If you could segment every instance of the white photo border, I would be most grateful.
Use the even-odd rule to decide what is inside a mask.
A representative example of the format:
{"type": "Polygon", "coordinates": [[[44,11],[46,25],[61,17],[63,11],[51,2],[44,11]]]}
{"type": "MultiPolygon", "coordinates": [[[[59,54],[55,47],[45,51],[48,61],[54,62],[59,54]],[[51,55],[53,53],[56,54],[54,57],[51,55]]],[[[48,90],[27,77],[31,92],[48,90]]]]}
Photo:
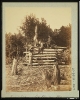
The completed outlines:
{"type": "Polygon", "coordinates": [[[66,98],[65,97],[69,98],[69,97],[73,98],[71,97],[77,97],[75,98],[79,97],[78,84],[78,52],[77,54],[78,50],[78,39],[77,41],[78,37],[78,4],[77,2],[73,2],[67,3],[69,2],[56,3],[50,2],[52,3],[46,2],[48,3],[35,3],[31,2],[30,4],[30,2],[26,3],[25,1],[25,3],[19,2],[18,3],[12,2],[11,3],[5,2],[7,3],[3,2],[2,5],[2,89],[1,93],[2,92],[1,96],[4,97],[62,97],[66,98]],[[72,79],[74,78],[74,81],[72,80],[72,91],[64,91],[48,92],[6,92],[6,81],[5,83],[6,78],[6,74],[4,73],[6,73],[5,69],[6,71],[5,66],[6,68],[5,64],[6,66],[5,62],[6,64],[5,57],[5,11],[6,7],[70,7],[72,12],[72,24],[71,22],[72,26],[72,39],[71,37],[72,43],[71,41],[72,45],[72,79]]]}

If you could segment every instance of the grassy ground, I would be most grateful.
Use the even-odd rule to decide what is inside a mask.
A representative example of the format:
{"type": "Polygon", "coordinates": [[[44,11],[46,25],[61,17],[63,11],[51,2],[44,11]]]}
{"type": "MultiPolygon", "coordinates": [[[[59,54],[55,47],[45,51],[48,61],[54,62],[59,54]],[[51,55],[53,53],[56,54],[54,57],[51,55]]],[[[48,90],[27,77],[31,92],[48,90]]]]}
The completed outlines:
{"type": "Polygon", "coordinates": [[[22,91],[20,92],[31,91],[70,91],[71,89],[71,67],[68,65],[59,65],[60,69],[60,75],[62,78],[60,84],[61,85],[54,86],[52,83],[49,88],[47,87],[45,77],[45,71],[50,69],[50,67],[43,66],[33,67],[27,66],[20,64],[18,67],[18,75],[16,75],[12,76],[11,73],[11,67],[13,66],[9,65],[6,65],[6,91],[9,92],[18,92],[22,91]]]}

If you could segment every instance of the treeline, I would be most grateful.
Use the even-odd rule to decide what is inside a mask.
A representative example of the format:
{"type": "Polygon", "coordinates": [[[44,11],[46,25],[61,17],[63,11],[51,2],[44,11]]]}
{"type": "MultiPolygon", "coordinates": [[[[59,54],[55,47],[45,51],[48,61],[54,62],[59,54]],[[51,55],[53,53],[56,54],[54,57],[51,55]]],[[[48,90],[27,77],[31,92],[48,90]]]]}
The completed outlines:
{"type": "Polygon", "coordinates": [[[20,55],[21,57],[23,54],[24,49],[25,51],[25,37],[20,33],[16,34],[6,33],[6,56],[9,57],[16,56],[16,54],[20,55]]]}
{"type": "Polygon", "coordinates": [[[41,23],[38,18],[37,18],[32,14],[30,15],[25,17],[25,21],[23,23],[21,27],[20,25],[20,28],[19,33],[16,34],[6,33],[6,56],[9,57],[13,56],[14,55],[19,54],[19,56],[22,56],[24,51],[25,51],[26,43],[29,44],[33,44],[34,40],[33,42],[33,38],[35,34],[35,26],[37,25],[38,40],[40,40],[46,43],[48,40],[48,36],[52,37],[51,38],[51,46],[54,42],[55,44],[55,45],[59,46],[63,46],[70,47],[71,45],[71,27],[70,23],[68,26],[61,26],[60,29],[58,29],[52,30],[48,24],[47,26],[47,23],[45,19],[43,18],[41,18],[41,23]]]}

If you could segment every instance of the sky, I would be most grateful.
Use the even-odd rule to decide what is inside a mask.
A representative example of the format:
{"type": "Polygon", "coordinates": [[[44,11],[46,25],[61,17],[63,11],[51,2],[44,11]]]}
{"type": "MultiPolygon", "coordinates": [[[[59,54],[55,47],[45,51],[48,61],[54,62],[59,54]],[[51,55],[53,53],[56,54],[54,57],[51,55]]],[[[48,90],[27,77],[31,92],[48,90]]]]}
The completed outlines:
{"type": "Polygon", "coordinates": [[[10,31],[13,35],[13,33],[18,33],[19,26],[21,26],[24,21],[24,20],[26,16],[31,14],[33,13],[36,17],[37,19],[38,17],[40,22],[42,17],[43,18],[46,20],[48,26],[49,24],[51,29],[52,27],[52,30],[57,29],[59,29],[62,25],[65,26],[69,25],[69,22],[71,25],[71,8],[69,7],[6,7],[5,10],[5,30],[8,34],[10,31]]]}

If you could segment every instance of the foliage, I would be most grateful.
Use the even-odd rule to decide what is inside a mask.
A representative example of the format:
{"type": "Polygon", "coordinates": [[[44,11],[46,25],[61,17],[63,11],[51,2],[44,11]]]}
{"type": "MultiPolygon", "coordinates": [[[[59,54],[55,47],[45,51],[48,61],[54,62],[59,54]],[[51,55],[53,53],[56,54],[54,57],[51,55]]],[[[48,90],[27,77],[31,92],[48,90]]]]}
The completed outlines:
{"type": "Polygon", "coordinates": [[[28,44],[33,43],[33,38],[35,34],[35,28],[36,24],[38,28],[37,30],[38,36],[38,40],[45,41],[47,41],[48,37],[48,35],[54,34],[53,33],[53,32],[51,28],[50,28],[48,24],[47,26],[47,23],[45,19],[43,18],[41,18],[41,23],[38,18],[37,18],[32,14],[28,16],[26,16],[25,20],[22,25],[23,26],[20,26],[21,31],[26,37],[26,41],[28,44]]]}
{"type": "Polygon", "coordinates": [[[58,33],[54,38],[55,41],[57,45],[61,46],[65,46],[66,48],[66,46],[70,47],[71,45],[71,25],[68,26],[64,27],[66,26],[62,26],[60,29],[59,35],[58,33]]]}
{"type": "Polygon", "coordinates": [[[6,33],[6,56],[9,57],[16,56],[18,53],[20,57],[21,56],[23,55],[25,41],[25,37],[21,35],[21,33],[16,34],[6,33]]]}
{"type": "Polygon", "coordinates": [[[16,34],[15,32],[15,34],[7,33],[6,33],[5,37],[6,35],[6,57],[10,57],[10,58],[16,55],[23,56],[23,53],[25,50],[26,45],[28,44],[29,47],[29,44],[33,44],[34,43],[33,39],[35,34],[35,26],[37,25],[38,40],[40,40],[46,43],[47,45],[49,35],[51,38],[51,43],[50,41],[51,48],[54,48],[54,46],[63,46],[70,47],[71,45],[71,27],[70,23],[69,26],[61,26],[60,30],[59,28],[60,31],[56,32],[51,29],[49,25],[47,25],[47,23],[45,19],[43,18],[41,18],[41,23],[38,18],[34,17],[36,16],[32,14],[31,15],[27,15],[25,18],[25,20],[20,28],[19,33],[16,34]]]}
{"type": "Polygon", "coordinates": [[[30,15],[25,17],[25,21],[23,23],[21,27],[20,25],[21,32],[26,36],[26,40],[27,44],[30,44],[34,42],[33,39],[33,38],[35,34],[35,26],[37,25],[38,40],[40,40],[44,42],[47,42],[48,40],[48,36],[51,36],[52,40],[51,41],[51,45],[55,43],[56,45],[61,46],[71,46],[71,27],[70,23],[69,26],[61,26],[60,30],[59,28],[60,31],[55,33],[56,32],[52,30],[48,24],[47,26],[47,23],[45,19],[43,18],[41,18],[41,23],[38,18],[34,17],[36,16],[32,14],[30,15]]]}

